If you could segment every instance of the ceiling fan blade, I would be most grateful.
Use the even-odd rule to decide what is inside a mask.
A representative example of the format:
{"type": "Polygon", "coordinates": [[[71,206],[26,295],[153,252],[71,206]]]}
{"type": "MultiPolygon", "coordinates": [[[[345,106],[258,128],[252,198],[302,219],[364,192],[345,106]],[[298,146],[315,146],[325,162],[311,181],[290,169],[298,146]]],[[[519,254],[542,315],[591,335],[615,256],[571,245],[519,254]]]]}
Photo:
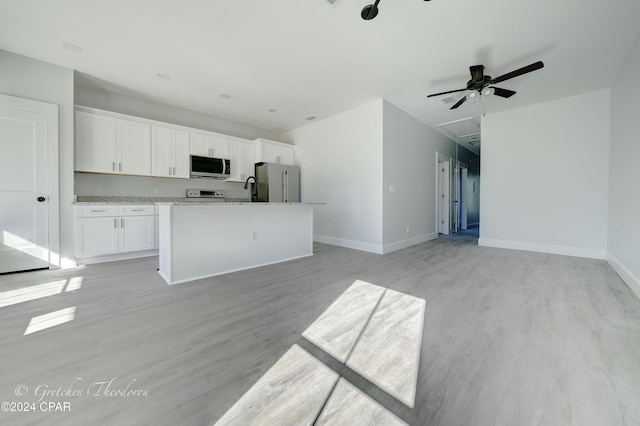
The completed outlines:
{"type": "Polygon", "coordinates": [[[428,95],[427,97],[432,97],[446,94],[453,93],[461,91],[465,91],[469,89],[465,88],[461,88],[463,89],[459,89],[448,91],[442,92],[428,95]]]}
{"type": "Polygon", "coordinates": [[[484,67],[483,65],[475,65],[469,67],[471,75],[471,80],[472,82],[483,81],[484,77],[483,73],[484,67]]]}
{"type": "Polygon", "coordinates": [[[467,96],[465,95],[464,97],[460,99],[457,103],[453,105],[450,109],[451,110],[458,108],[461,105],[467,100],[467,96]]]}
{"type": "Polygon", "coordinates": [[[528,73],[540,69],[544,67],[542,60],[537,62],[529,65],[513,71],[503,75],[495,78],[490,81],[490,84],[494,84],[528,73]]]}
{"type": "Polygon", "coordinates": [[[491,87],[494,91],[494,95],[506,98],[508,98],[516,94],[516,91],[514,91],[497,87],[491,87]]]}

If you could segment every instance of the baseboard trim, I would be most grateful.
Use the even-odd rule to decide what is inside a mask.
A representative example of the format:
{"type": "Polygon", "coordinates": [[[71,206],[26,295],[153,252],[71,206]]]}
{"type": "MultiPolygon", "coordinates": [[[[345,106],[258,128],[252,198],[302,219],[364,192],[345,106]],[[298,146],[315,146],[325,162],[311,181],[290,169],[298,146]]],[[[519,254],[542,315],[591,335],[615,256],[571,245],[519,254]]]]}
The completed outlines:
{"type": "Polygon", "coordinates": [[[313,239],[317,242],[324,243],[341,247],[353,249],[378,254],[384,254],[384,248],[382,245],[338,238],[314,234],[313,239]]]}
{"type": "Polygon", "coordinates": [[[159,252],[156,248],[155,250],[142,251],[138,252],[132,252],[110,255],[92,257],[80,258],[76,258],[76,265],[82,265],[100,263],[122,260],[134,259],[144,257],[158,256],[159,252]]]}
{"type": "Polygon", "coordinates": [[[640,279],[636,276],[610,253],[608,251],[606,258],[606,260],[609,264],[625,283],[634,293],[640,300],[640,279]]]}
{"type": "Polygon", "coordinates": [[[577,247],[565,246],[559,246],[542,244],[519,242],[481,238],[477,241],[479,246],[491,247],[518,250],[535,252],[562,255],[603,260],[606,258],[606,254],[605,250],[589,249],[577,247]]]}
{"type": "Polygon", "coordinates": [[[435,239],[439,236],[437,232],[435,233],[427,234],[414,237],[400,241],[392,243],[386,244],[383,247],[383,252],[384,254],[399,250],[419,244],[435,239]]]}

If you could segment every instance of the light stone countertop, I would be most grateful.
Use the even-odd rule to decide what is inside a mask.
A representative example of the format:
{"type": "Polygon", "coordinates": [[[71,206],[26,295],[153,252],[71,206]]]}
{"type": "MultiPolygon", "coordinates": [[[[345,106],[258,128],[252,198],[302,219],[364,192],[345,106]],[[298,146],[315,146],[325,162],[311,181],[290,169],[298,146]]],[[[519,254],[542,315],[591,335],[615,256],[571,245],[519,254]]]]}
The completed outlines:
{"type": "Polygon", "coordinates": [[[171,197],[146,197],[124,196],[77,196],[77,200],[72,204],[77,205],[139,205],[158,204],[183,205],[278,205],[295,205],[299,204],[306,205],[324,205],[327,203],[315,202],[298,202],[294,203],[276,202],[252,202],[247,199],[228,199],[221,201],[213,199],[201,198],[171,197]]]}
{"type": "Polygon", "coordinates": [[[327,203],[287,202],[257,202],[237,201],[215,202],[209,202],[188,201],[184,202],[156,202],[155,204],[163,205],[186,206],[193,206],[197,205],[200,206],[204,205],[209,206],[219,206],[221,205],[226,206],[249,205],[258,205],[262,206],[271,205],[324,205],[327,203]]]}

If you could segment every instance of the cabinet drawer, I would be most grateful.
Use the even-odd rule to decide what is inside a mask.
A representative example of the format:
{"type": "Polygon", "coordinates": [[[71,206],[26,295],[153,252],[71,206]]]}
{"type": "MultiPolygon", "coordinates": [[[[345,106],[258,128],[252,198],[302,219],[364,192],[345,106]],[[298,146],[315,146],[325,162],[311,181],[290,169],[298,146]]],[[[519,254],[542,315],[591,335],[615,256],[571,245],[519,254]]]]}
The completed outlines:
{"type": "Polygon", "coordinates": [[[119,216],[140,216],[149,215],[153,216],[155,214],[155,210],[154,205],[124,205],[119,207],[119,216]]]}
{"type": "Polygon", "coordinates": [[[85,205],[81,206],[75,206],[75,217],[99,217],[118,216],[118,206],[114,205],[85,205]]]}

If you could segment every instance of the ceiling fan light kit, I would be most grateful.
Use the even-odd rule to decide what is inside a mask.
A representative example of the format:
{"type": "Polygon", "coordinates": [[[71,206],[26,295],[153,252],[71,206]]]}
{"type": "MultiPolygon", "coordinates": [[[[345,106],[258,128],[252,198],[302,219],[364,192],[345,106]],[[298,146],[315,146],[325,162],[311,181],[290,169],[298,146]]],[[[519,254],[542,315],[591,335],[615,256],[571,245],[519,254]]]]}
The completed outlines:
{"type": "MultiPolygon", "coordinates": [[[[378,5],[380,1],[381,0],[374,0],[376,1],[372,4],[368,5],[363,8],[361,12],[361,18],[364,20],[371,20],[375,18],[378,14],[379,8],[378,10],[378,5]]],[[[426,1],[431,1],[429,0],[423,0],[426,1]]]]}
{"type": "Polygon", "coordinates": [[[505,98],[513,96],[517,92],[510,90],[497,87],[493,85],[522,75],[542,68],[545,66],[542,60],[494,78],[488,75],[484,75],[484,65],[474,65],[469,67],[471,76],[465,88],[458,89],[432,94],[426,97],[438,96],[463,91],[468,91],[468,93],[449,109],[456,109],[467,100],[474,100],[481,95],[487,96],[494,95],[505,98]]]}

